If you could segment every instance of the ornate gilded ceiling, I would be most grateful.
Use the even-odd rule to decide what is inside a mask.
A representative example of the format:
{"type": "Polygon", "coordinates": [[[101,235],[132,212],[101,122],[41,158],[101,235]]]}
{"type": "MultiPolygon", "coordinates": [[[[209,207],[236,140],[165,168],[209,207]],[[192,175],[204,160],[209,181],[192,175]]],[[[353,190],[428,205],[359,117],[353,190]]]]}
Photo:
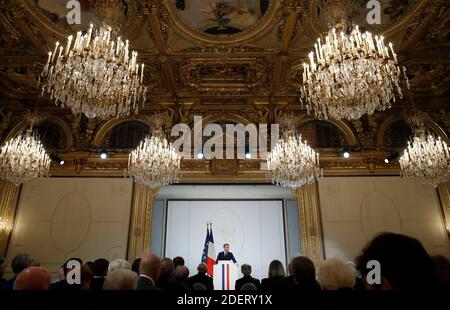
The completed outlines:
{"type": "MultiPolygon", "coordinates": [[[[232,119],[254,123],[275,122],[281,113],[294,112],[302,119],[309,119],[298,101],[297,84],[302,65],[318,36],[327,30],[334,13],[335,0],[234,0],[224,1],[202,0],[79,0],[81,7],[81,25],[68,25],[65,18],[68,11],[65,0],[0,0],[0,89],[1,119],[0,138],[4,139],[21,121],[21,112],[28,109],[45,111],[64,122],[74,140],[71,152],[90,152],[96,135],[107,123],[76,116],[56,106],[45,97],[41,97],[36,84],[47,53],[57,41],[64,42],[69,34],[86,29],[91,22],[98,23],[105,21],[119,28],[123,38],[128,38],[148,69],[143,80],[151,90],[145,105],[141,110],[142,115],[167,112],[166,126],[183,121],[192,125],[194,115],[208,116],[210,120],[232,119]]],[[[445,134],[449,132],[450,48],[450,2],[443,0],[381,0],[381,25],[369,25],[365,19],[369,11],[364,0],[345,1],[345,15],[362,28],[385,36],[387,41],[392,41],[411,79],[412,93],[417,107],[431,114],[433,123],[445,134]]],[[[354,136],[354,147],[360,148],[358,161],[341,164],[330,152],[330,167],[375,167],[386,149],[378,135],[381,128],[410,108],[410,98],[394,104],[392,110],[351,122],[341,122],[338,127],[354,136]]],[[[247,164],[229,164],[238,171],[247,164]]],[[[196,162],[191,170],[207,168],[196,162]]],[[[210,164],[217,172],[224,164],[210,164]]]]}

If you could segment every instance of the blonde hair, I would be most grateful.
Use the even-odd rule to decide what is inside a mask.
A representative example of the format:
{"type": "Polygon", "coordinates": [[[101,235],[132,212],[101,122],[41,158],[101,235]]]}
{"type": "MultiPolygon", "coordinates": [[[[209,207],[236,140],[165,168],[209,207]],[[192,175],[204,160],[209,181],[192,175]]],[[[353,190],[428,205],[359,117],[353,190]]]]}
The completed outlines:
{"type": "Polygon", "coordinates": [[[322,289],[329,290],[334,290],[342,288],[353,288],[355,284],[355,279],[353,275],[352,268],[347,264],[341,260],[337,258],[333,258],[323,261],[319,264],[318,277],[322,289]]]}
{"type": "Polygon", "coordinates": [[[108,270],[107,273],[108,275],[115,270],[120,269],[130,269],[130,265],[128,261],[121,259],[116,259],[112,261],[111,261],[108,266],[108,270]]]}

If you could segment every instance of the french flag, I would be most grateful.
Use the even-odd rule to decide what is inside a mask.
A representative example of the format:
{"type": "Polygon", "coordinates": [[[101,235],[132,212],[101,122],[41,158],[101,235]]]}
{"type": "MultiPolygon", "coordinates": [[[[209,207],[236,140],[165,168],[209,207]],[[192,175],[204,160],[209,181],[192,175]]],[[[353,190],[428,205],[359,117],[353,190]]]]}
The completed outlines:
{"type": "Polygon", "coordinates": [[[202,256],[202,262],[206,264],[208,268],[208,272],[207,270],[208,275],[213,276],[213,267],[215,263],[215,258],[216,256],[215,251],[214,240],[212,230],[212,223],[207,223],[207,233],[206,237],[203,251],[202,256]]]}

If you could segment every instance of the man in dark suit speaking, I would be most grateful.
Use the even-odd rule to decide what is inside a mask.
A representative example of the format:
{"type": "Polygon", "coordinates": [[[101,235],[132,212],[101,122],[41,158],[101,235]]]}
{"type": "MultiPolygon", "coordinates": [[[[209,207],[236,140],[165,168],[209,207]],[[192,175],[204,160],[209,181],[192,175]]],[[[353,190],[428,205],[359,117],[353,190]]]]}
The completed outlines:
{"type": "Polygon", "coordinates": [[[220,261],[224,261],[231,260],[236,264],[237,262],[232,253],[230,252],[229,251],[229,243],[228,245],[227,243],[223,245],[224,251],[219,253],[217,259],[216,258],[216,263],[218,263],[220,261]]]}

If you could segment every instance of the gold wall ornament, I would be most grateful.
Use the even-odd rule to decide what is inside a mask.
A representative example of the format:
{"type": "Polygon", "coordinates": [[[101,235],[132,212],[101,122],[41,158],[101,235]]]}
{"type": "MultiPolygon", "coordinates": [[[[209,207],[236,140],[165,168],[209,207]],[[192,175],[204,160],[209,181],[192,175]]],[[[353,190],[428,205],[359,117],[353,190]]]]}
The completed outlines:
{"type": "Polygon", "coordinates": [[[12,183],[7,181],[0,180],[0,226],[5,226],[3,230],[0,227],[0,256],[5,257],[8,240],[13,227],[14,218],[17,206],[18,199],[20,191],[20,187],[16,186],[12,183]]]}
{"type": "Polygon", "coordinates": [[[146,186],[134,183],[132,208],[129,232],[127,259],[131,261],[141,256],[150,250],[150,245],[152,226],[152,220],[154,199],[155,199],[160,189],[156,188],[152,189],[146,186]]]}
{"type": "Polygon", "coordinates": [[[46,92],[50,94],[50,99],[60,103],[62,107],[69,107],[74,114],[83,113],[89,118],[97,117],[103,119],[114,117],[125,117],[138,113],[139,104],[145,104],[147,87],[143,85],[144,69],[144,64],[138,65],[137,60],[137,52],[129,50],[129,40],[123,41],[120,37],[114,38],[110,27],[105,26],[96,31],[92,24],[87,33],[78,32],[75,39],[70,34],[66,46],[61,46],[57,41],[53,52],[49,52],[47,62],[41,74],[42,86],[42,95],[46,92]]]}
{"type": "Polygon", "coordinates": [[[306,185],[300,188],[293,189],[293,196],[297,199],[298,219],[300,225],[301,247],[302,255],[309,257],[314,263],[316,267],[323,258],[323,244],[321,228],[321,221],[319,200],[317,183],[306,185]]]}
{"type": "Polygon", "coordinates": [[[374,36],[369,32],[361,33],[357,25],[349,32],[342,28],[338,29],[332,28],[324,39],[318,38],[314,51],[309,54],[309,63],[303,63],[302,85],[299,90],[301,94],[301,104],[306,103],[307,113],[314,112],[315,116],[322,119],[357,119],[365,114],[372,115],[376,110],[383,111],[390,108],[395,101],[397,96],[400,100],[403,96],[401,85],[404,79],[408,89],[410,88],[405,66],[400,68],[392,43],[389,43],[389,48],[385,46],[383,36],[374,36]]]}

